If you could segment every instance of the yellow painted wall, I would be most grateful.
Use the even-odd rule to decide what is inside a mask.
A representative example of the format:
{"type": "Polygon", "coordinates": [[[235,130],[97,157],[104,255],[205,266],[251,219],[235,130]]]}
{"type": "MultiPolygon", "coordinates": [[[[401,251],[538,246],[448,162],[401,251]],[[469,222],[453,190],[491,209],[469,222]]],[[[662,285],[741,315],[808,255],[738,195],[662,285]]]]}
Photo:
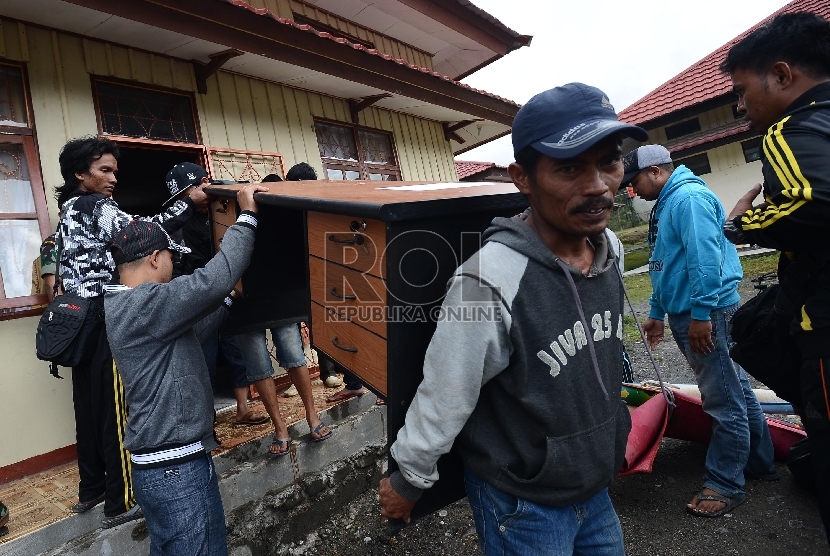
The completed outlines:
{"type": "MultiPolygon", "coordinates": [[[[92,93],[91,75],[106,76],[188,91],[196,91],[192,65],[186,62],[0,19],[0,58],[26,63],[41,165],[50,217],[54,225],[58,217],[52,189],[62,182],[57,161],[60,148],[69,138],[98,133],[92,93]]],[[[195,95],[203,141],[207,146],[283,153],[287,167],[304,160],[323,175],[314,127],[314,117],[350,123],[347,101],[221,71],[208,80],[208,95],[195,95]]],[[[3,409],[3,420],[0,426],[0,467],[75,443],[70,380],[59,381],[48,375],[47,365],[35,358],[34,339],[37,318],[32,317],[0,322],[0,405],[3,409]]],[[[457,181],[450,144],[445,140],[439,123],[369,107],[360,114],[360,124],[392,132],[403,180],[457,181]]]]}

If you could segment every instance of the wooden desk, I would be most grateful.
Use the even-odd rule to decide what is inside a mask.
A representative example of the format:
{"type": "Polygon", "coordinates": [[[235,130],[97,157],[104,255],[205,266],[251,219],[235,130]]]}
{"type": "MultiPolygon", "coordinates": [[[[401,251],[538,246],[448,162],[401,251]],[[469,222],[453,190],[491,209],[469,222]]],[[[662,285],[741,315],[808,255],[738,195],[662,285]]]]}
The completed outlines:
{"type": "MultiPolygon", "coordinates": [[[[388,439],[390,446],[404,422],[405,413],[421,380],[424,356],[436,326],[433,313],[441,304],[449,278],[458,266],[481,247],[481,234],[495,216],[514,216],[528,205],[513,184],[435,184],[412,182],[312,181],[265,183],[271,191],[255,195],[261,211],[253,260],[243,279],[246,298],[233,312],[225,333],[263,327],[290,320],[309,320],[314,347],[356,374],[371,390],[387,399],[388,439]]],[[[414,517],[428,513],[464,496],[460,462],[453,451],[439,461],[440,482],[425,493],[413,512],[414,517]]],[[[216,242],[235,216],[231,202],[215,203],[211,211],[216,242]]],[[[223,198],[234,197],[241,185],[219,185],[208,188],[208,193],[223,198]]]]}

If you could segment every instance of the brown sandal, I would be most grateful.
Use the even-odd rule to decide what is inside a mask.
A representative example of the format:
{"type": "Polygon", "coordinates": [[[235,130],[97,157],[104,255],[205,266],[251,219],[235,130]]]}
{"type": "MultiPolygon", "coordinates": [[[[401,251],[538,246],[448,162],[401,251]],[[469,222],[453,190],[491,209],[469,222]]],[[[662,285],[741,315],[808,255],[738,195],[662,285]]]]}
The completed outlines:
{"type": "Polygon", "coordinates": [[[240,419],[235,419],[233,423],[234,426],[249,426],[260,425],[266,423],[270,420],[269,416],[253,412],[255,411],[249,411],[240,419]]]}
{"type": "Polygon", "coordinates": [[[356,397],[360,397],[368,391],[364,388],[360,390],[350,390],[345,388],[325,399],[326,403],[335,403],[344,401],[356,397]]]}

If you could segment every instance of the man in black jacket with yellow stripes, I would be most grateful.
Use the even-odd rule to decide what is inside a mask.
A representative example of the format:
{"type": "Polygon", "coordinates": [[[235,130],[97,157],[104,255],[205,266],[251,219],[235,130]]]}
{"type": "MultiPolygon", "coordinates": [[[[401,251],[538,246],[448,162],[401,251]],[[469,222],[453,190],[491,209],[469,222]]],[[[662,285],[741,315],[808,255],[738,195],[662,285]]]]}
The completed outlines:
{"type": "Polygon", "coordinates": [[[731,48],[720,69],[731,76],[734,91],[738,96],[738,110],[755,130],[764,133],[762,153],[765,203],[752,206],[762,187],[758,184],[742,198],[731,212],[725,226],[727,237],[736,243],[749,243],[781,250],[779,273],[782,291],[806,296],[806,300],[795,308],[790,330],[802,355],[800,382],[804,423],[809,436],[821,516],[830,542],[830,352],[830,163],[830,22],[812,13],[793,13],[779,16],[750,34],[731,48]]]}

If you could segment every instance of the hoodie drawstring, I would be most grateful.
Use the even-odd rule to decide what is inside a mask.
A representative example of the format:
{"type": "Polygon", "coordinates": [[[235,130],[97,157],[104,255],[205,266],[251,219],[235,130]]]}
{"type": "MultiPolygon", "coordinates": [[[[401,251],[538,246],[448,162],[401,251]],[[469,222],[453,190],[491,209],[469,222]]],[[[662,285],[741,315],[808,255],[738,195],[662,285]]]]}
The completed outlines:
{"type": "Polygon", "coordinates": [[[609,401],[609,395],[604,385],[600,371],[593,341],[592,335],[588,333],[590,329],[585,317],[580,298],[574,281],[567,266],[557,257],[556,262],[562,269],[566,277],[576,304],[581,322],[586,333],[587,343],[597,379],[603,392],[605,400],[609,401]]]}

